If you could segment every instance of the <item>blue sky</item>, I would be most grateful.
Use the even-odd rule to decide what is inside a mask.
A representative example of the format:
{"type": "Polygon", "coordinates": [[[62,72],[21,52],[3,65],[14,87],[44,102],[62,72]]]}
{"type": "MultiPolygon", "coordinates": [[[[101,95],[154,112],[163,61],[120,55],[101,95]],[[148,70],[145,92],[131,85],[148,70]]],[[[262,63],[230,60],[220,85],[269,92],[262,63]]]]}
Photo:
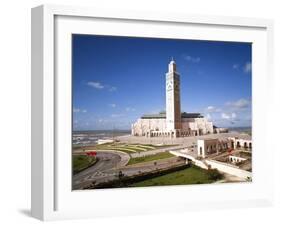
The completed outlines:
{"type": "Polygon", "coordinates": [[[252,94],[251,43],[219,42],[204,41],[123,37],[84,35],[73,35],[72,49],[73,53],[73,126],[75,130],[129,129],[131,124],[144,113],[156,113],[165,109],[165,74],[168,69],[168,64],[172,56],[176,62],[181,81],[181,105],[182,111],[191,112],[198,112],[213,121],[216,126],[229,127],[251,126],[251,98],[252,94]]]}

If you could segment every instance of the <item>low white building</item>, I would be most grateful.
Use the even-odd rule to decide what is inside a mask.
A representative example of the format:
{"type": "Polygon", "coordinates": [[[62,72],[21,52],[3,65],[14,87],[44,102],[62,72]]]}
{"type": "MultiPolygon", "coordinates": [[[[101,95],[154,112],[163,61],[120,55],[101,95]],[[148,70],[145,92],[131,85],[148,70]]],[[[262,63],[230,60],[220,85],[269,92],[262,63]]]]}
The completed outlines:
{"type": "Polygon", "coordinates": [[[99,139],[98,141],[97,139],[97,144],[105,144],[114,142],[114,140],[110,139],[99,139]]]}
{"type": "Polygon", "coordinates": [[[232,137],[228,139],[232,140],[231,141],[231,148],[235,148],[233,149],[240,148],[245,148],[252,149],[252,140],[250,139],[243,139],[235,137],[232,137]]]}
{"type": "Polygon", "coordinates": [[[197,141],[197,153],[198,157],[200,157],[204,158],[208,155],[215,153],[217,153],[217,154],[221,151],[227,150],[230,146],[230,142],[228,139],[224,140],[214,139],[200,139],[198,140],[197,141]]]}
{"type": "Polygon", "coordinates": [[[230,162],[234,163],[238,163],[248,160],[246,158],[238,157],[240,156],[230,155],[228,158],[230,162]]]}
{"type": "MultiPolygon", "coordinates": [[[[198,157],[200,157],[204,158],[208,155],[215,153],[220,153],[218,152],[224,151],[228,149],[235,149],[239,148],[250,149],[252,148],[252,140],[248,139],[244,139],[231,137],[226,138],[228,139],[216,139],[218,138],[212,139],[201,139],[197,140],[197,151],[198,157]]],[[[233,157],[233,161],[239,161],[237,160],[241,157],[233,157]]]]}

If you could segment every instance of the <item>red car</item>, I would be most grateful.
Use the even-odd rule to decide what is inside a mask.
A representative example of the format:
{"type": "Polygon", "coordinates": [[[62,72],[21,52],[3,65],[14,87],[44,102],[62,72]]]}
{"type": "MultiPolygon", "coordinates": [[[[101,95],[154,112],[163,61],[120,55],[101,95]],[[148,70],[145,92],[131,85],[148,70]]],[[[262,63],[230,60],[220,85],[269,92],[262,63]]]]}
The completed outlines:
{"type": "Polygon", "coordinates": [[[228,153],[231,154],[233,150],[234,149],[228,149],[228,153]]]}
{"type": "Polygon", "coordinates": [[[85,153],[89,156],[96,156],[97,152],[96,154],[96,151],[89,151],[91,152],[87,152],[85,153]]]}

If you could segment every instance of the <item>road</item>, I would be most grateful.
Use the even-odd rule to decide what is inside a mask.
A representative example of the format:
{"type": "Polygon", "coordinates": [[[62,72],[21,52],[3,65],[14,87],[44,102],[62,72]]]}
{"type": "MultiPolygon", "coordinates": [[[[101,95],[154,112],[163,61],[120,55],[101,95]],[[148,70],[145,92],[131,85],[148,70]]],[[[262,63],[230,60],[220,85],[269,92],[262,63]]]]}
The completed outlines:
{"type": "Polygon", "coordinates": [[[110,152],[106,151],[102,152],[103,151],[99,151],[96,156],[97,160],[97,162],[92,166],[78,173],[73,176],[73,189],[78,189],[82,187],[86,184],[89,184],[89,179],[90,179],[94,176],[98,177],[102,177],[102,174],[118,166],[118,165],[121,161],[121,156],[117,153],[110,152]]]}
{"type": "Polygon", "coordinates": [[[180,165],[181,165],[186,162],[185,161],[184,159],[180,159],[177,157],[170,157],[172,158],[161,159],[156,161],[152,161],[135,164],[120,168],[118,169],[120,170],[127,176],[131,176],[136,175],[140,173],[148,172],[156,170],[168,168],[172,166],[174,167],[180,165]],[[157,164],[154,163],[156,162],[157,164]]]}
{"type": "Polygon", "coordinates": [[[138,152],[130,154],[131,157],[134,158],[139,157],[143,157],[156,154],[159,153],[175,150],[179,150],[183,149],[183,146],[181,145],[176,145],[178,146],[166,147],[153,150],[147,151],[138,152]]]}
{"type": "MultiPolygon", "coordinates": [[[[102,150],[97,152],[97,156],[98,162],[91,167],[73,176],[73,190],[81,189],[84,187],[89,185],[94,182],[97,183],[105,182],[111,180],[117,179],[120,171],[127,176],[130,176],[145,172],[152,171],[152,170],[166,168],[171,166],[175,166],[183,162],[178,162],[178,158],[173,158],[158,160],[156,165],[153,165],[155,161],[132,165],[126,166],[130,158],[128,154],[118,151],[102,150]]],[[[173,139],[167,138],[153,138],[151,139],[142,137],[122,136],[120,140],[127,143],[152,143],[157,144],[161,143],[165,144],[177,144],[177,146],[171,147],[167,147],[159,149],[137,153],[131,153],[131,157],[139,157],[156,154],[156,153],[185,148],[190,146],[196,143],[197,139],[212,138],[224,138],[234,136],[242,137],[248,135],[242,135],[238,133],[234,132],[235,133],[213,134],[196,137],[189,137],[173,139]]]]}
{"type": "Polygon", "coordinates": [[[122,164],[122,158],[118,152],[112,151],[98,151],[97,154],[97,159],[98,159],[97,163],[85,170],[73,176],[73,190],[84,189],[82,188],[89,185],[93,182],[100,183],[116,179],[118,178],[119,171],[122,171],[123,174],[127,176],[131,176],[146,172],[152,171],[158,169],[162,169],[183,164],[186,161],[180,160],[176,157],[172,157],[170,158],[136,164],[132,165],[126,166],[124,160],[122,164]],[[157,161],[157,164],[153,163],[157,161]]]}

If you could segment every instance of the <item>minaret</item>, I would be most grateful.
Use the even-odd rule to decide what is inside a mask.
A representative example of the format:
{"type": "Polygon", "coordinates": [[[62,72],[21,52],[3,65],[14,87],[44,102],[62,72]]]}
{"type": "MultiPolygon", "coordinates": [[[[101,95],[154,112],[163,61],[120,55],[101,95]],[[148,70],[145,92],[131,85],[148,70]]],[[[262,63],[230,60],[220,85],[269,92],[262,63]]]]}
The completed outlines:
{"type": "Polygon", "coordinates": [[[176,64],[174,60],[172,59],[168,67],[168,71],[166,74],[166,122],[167,130],[172,130],[181,129],[181,117],[180,96],[180,77],[177,71],[176,70],[176,64]]]}

